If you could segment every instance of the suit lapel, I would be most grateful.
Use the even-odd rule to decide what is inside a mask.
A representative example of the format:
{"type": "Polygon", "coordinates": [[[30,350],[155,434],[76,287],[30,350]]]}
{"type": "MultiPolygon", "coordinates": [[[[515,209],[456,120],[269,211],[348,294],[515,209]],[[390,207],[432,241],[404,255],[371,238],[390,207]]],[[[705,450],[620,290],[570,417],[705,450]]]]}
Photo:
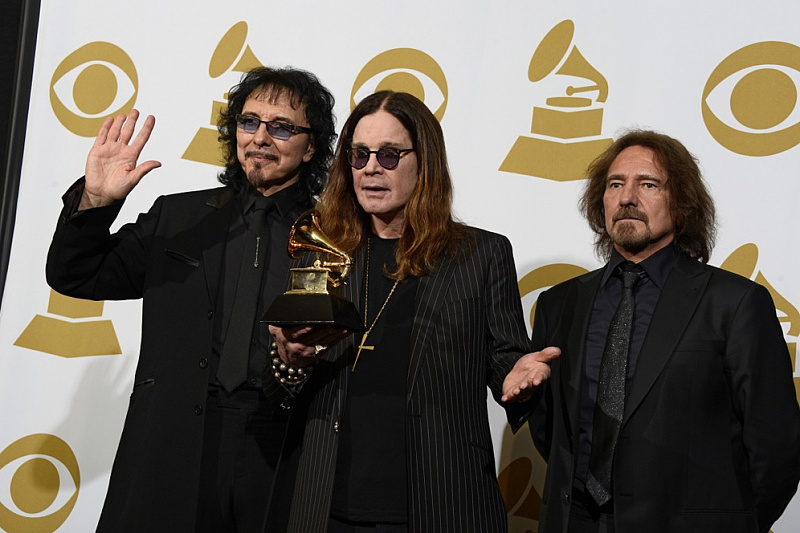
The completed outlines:
{"type": "MultiPolygon", "coordinates": [[[[363,321],[364,313],[363,289],[365,262],[365,252],[363,246],[359,246],[353,255],[351,271],[347,280],[341,288],[341,295],[353,303],[358,311],[363,321]]],[[[357,334],[358,340],[360,339],[357,334]]]]}
{"type": "Polygon", "coordinates": [[[206,203],[213,210],[201,221],[201,243],[203,258],[204,270],[208,292],[213,304],[217,296],[221,269],[231,218],[234,214],[236,202],[232,201],[233,193],[231,189],[227,187],[215,192],[206,203]]]}
{"type": "Polygon", "coordinates": [[[659,376],[682,336],[695,311],[710,277],[710,270],[695,260],[681,256],[670,274],[662,290],[638,359],[636,368],[626,400],[625,411],[623,420],[627,420],[640,404],[659,376]]]}
{"type": "Polygon", "coordinates": [[[411,335],[411,349],[406,389],[407,389],[407,400],[412,397],[414,384],[420,368],[425,348],[428,344],[430,337],[438,323],[436,319],[443,303],[458,266],[458,262],[442,259],[438,264],[438,268],[431,274],[420,278],[415,299],[415,312],[411,335]]]}

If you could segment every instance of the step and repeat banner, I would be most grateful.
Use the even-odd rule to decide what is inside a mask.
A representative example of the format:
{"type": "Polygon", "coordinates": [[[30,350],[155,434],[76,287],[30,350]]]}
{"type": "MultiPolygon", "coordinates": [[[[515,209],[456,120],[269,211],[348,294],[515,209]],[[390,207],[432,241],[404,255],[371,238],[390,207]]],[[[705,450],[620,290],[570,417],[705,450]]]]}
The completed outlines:
{"type": "MultiPolygon", "coordinates": [[[[101,508],[131,389],[139,349],[140,302],[91,302],[67,298],[48,289],[44,274],[45,257],[65,189],[82,174],[86,155],[105,116],[134,109],[156,116],[156,127],[142,157],[163,162],[130,195],[116,225],[132,220],[161,194],[215,186],[219,159],[214,122],[228,90],[246,70],[258,65],[294,66],[315,72],[334,94],[339,126],[359,99],[382,87],[416,93],[435,113],[444,128],[456,191],[456,212],[463,221],[507,235],[514,245],[519,285],[529,325],[537,294],[553,284],[598,267],[590,231],[576,209],[586,165],[620,133],[632,127],[656,129],[680,139],[698,157],[719,209],[719,241],[710,262],[766,285],[772,295],[793,358],[800,330],[799,230],[794,217],[800,195],[800,106],[796,105],[800,80],[800,5],[794,0],[764,3],[678,0],[668,3],[564,1],[376,2],[254,2],[224,3],[200,0],[165,3],[147,0],[131,3],[42,0],[32,91],[12,253],[0,318],[0,528],[9,532],[93,531],[101,508]]],[[[513,533],[536,532],[545,465],[533,448],[526,430],[513,437],[498,406],[490,403],[498,468],[513,533]]],[[[796,498],[773,530],[780,533],[800,531],[800,498],[796,498]]]]}

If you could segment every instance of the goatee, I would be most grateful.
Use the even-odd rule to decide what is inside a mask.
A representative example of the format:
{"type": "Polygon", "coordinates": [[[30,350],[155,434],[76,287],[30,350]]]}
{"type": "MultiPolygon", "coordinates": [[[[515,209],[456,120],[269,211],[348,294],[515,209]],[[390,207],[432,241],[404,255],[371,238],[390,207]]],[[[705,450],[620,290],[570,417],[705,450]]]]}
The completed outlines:
{"type": "Polygon", "coordinates": [[[625,207],[614,214],[612,230],[609,233],[612,243],[618,247],[628,252],[635,254],[643,250],[650,242],[652,235],[647,214],[633,207],[625,207]],[[634,220],[641,221],[644,225],[644,231],[637,231],[637,224],[634,220]]]}

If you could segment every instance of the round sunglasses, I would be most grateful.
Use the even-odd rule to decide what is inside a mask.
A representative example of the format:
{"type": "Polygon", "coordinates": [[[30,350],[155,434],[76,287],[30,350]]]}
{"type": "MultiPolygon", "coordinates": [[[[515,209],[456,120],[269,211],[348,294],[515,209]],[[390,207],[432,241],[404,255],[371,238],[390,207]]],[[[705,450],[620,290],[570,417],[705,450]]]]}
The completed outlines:
{"type": "Polygon", "coordinates": [[[348,161],[351,166],[356,169],[363,169],[367,164],[371,155],[376,153],[376,158],[379,164],[386,170],[391,170],[397,167],[403,153],[414,151],[414,148],[403,149],[399,149],[391,147],[383,147],[377,150],[369,150],[363,147],[352,147],[347,150],[348,161]]]}

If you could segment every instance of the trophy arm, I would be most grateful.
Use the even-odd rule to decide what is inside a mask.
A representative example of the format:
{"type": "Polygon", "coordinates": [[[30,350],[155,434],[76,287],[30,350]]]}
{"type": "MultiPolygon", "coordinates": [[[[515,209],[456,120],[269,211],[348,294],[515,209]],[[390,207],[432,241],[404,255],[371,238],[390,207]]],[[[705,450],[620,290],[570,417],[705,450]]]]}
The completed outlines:
{"type": "Polygon", "coordinates": [[[348,256],[344,262],[324,262],[323,267],[336,267],[341,269],[335,277],[330,274],[334,271],[329,270],[328,275],[328,279],[332,287],[339,287],[349,276],[351,269],[351,261],[348,256]]]}

